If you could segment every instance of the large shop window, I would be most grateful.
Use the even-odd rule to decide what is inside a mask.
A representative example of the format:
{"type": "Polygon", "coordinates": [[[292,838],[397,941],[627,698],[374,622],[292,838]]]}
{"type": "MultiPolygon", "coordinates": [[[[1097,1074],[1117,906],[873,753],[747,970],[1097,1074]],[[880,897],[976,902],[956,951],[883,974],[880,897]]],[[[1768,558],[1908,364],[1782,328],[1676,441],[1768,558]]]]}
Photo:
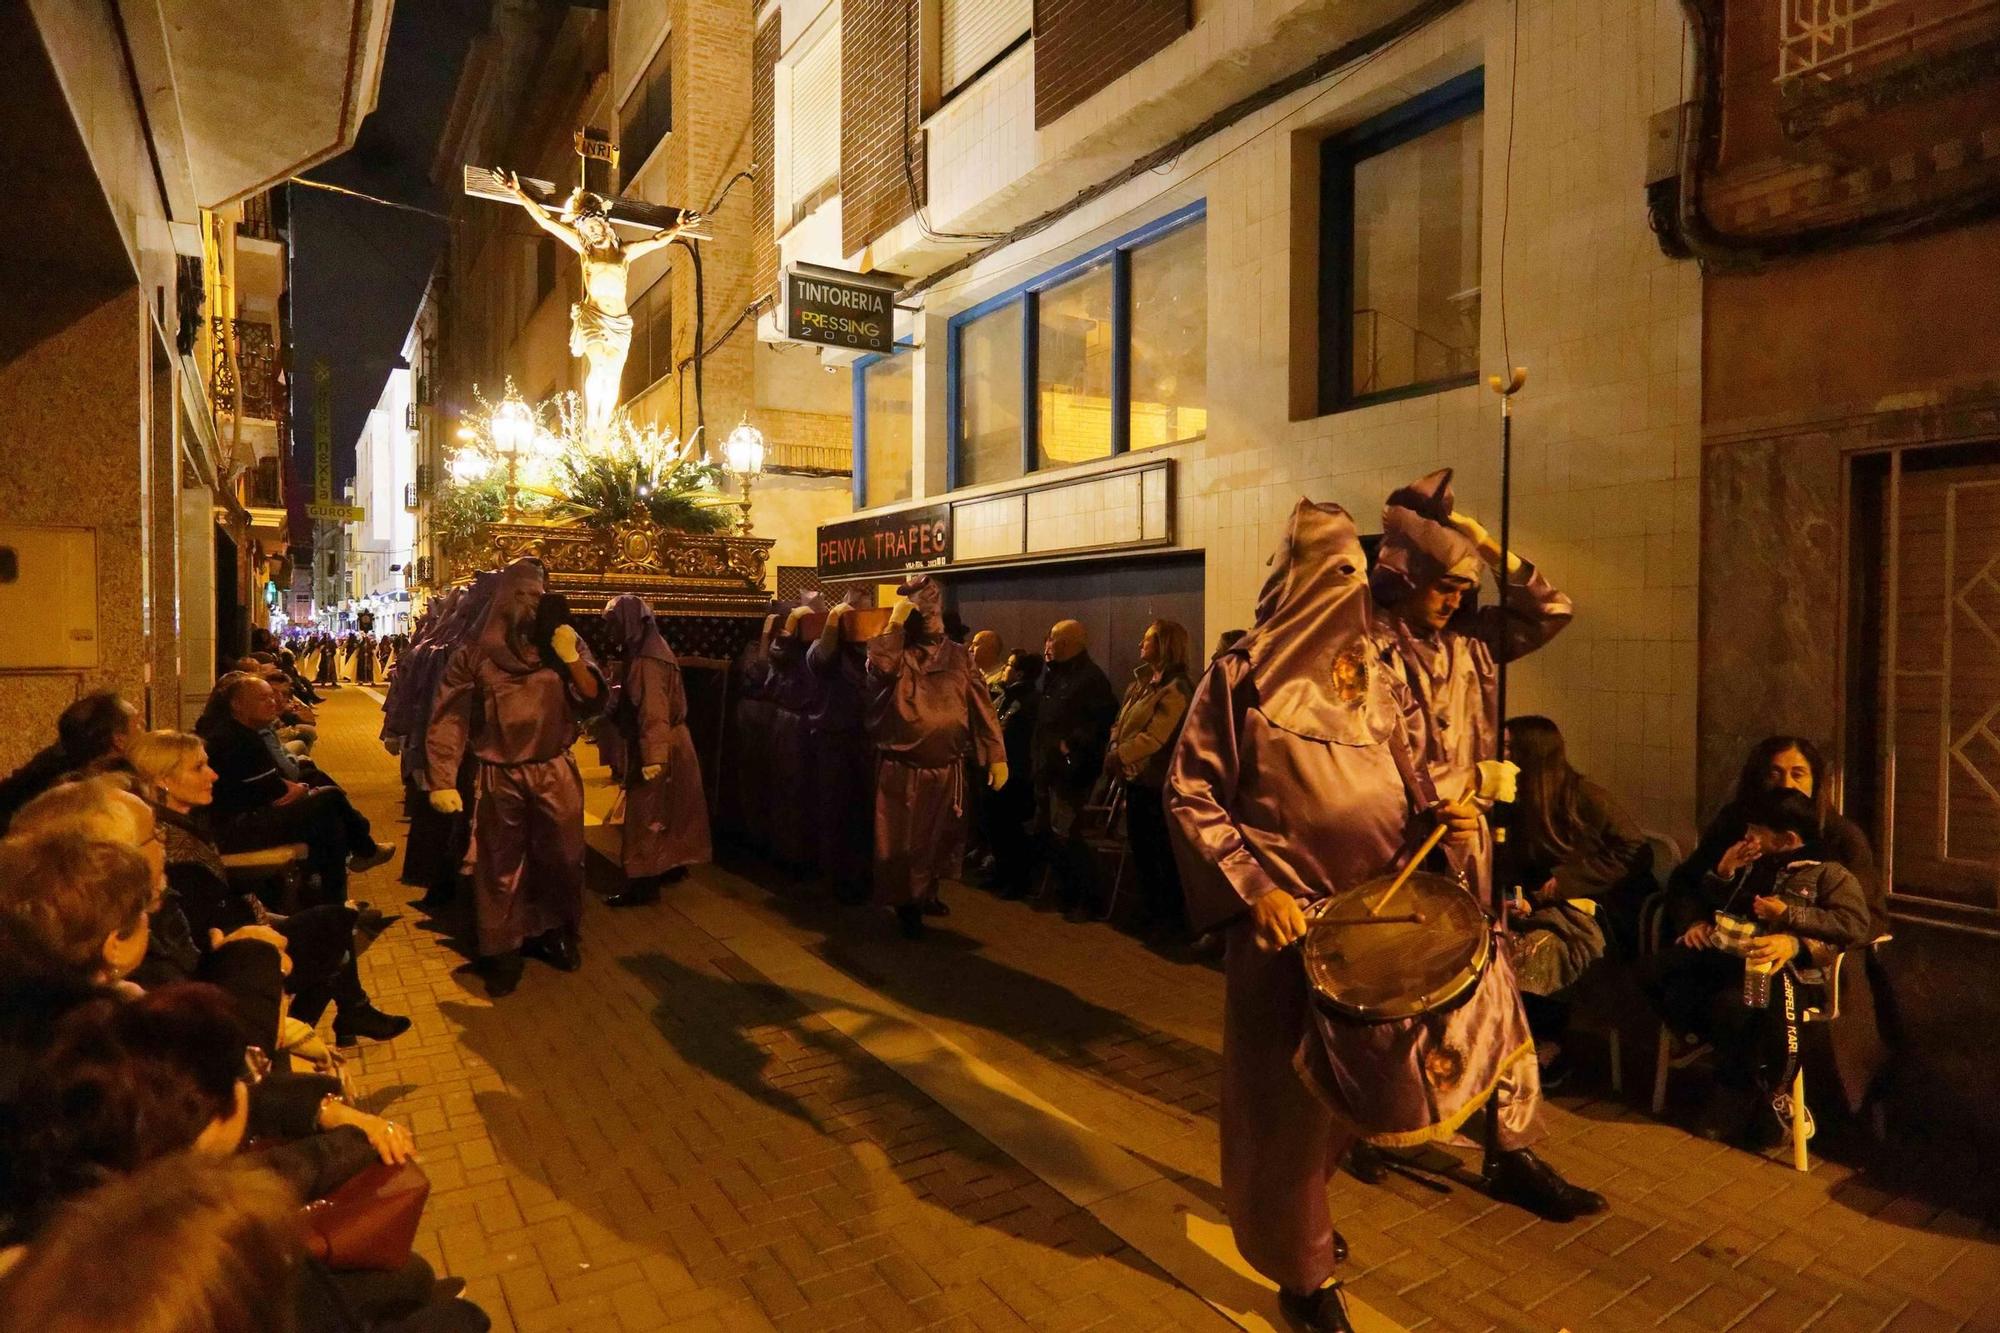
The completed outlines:
{"type": "Polygon", "coordinates": [[[831,26],[791,64],[787,103],[788,141],[787,183],[792,214],[795,221],[839,175],[841,36],[838,26],[831,26]]]}
{"type": "Polygon", "coordinates": [[[1322,151],[1321,340],[1321,411],[1439,391],[1476,381],[1481,298],[1480,276],[1483,71],[1474,71],[1326,143],[1322,151]]]}
{"type": "Polygon", "coordinates": [[[1205,433],[1207,320],[1204,204],[1197,203],[957,316],[949,324],[952,486],[972,486],[1199,437],[1205,433]]]}
{"type": "Polygon", "coordinates": [[[1031,34],[1033,19],[1033,0],[940,0],[939,21],[940,86],[947,97],[979,76],[1031,34]]]}
{"type": "Polygon", "coordinates": [[[627,179],[639,172],[671,128],[671,39],[670,35],[662,41],[641,79],[620,110],[619,139],[619,157],[627,179]]]}
{"type": "Polygon", "coordinates": [[[858,507],[867,508],[901,502],[912,495],[914,386],[915,353],[905,351],[857,363],[855,388],[859,443],[855,497],[858,507]]]}

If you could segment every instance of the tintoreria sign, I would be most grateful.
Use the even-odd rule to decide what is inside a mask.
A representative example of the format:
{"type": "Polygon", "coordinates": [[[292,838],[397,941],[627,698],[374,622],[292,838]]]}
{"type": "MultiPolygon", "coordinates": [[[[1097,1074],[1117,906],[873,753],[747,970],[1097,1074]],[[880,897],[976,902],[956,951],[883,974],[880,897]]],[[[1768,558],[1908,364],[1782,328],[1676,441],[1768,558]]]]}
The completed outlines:
{"type": "Polygon", "coordinates": [[[903,282],[900,276],[876,273],[858,274],[814,265],[794,264],[785,273],[786,335],[793,339],[857,352],[889,353],[894,343],[894,294],[903,282]]]}

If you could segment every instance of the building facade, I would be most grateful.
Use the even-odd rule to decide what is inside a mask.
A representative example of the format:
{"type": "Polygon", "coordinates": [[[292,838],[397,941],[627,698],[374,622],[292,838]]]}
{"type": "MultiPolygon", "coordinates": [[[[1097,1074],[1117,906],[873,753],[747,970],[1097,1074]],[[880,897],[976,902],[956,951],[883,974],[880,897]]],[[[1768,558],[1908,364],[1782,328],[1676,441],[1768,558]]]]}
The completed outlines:
{"type": "MultiPolygon", "coordinates": [[[[1059,615],[1079,615],[1113,678],[1136,662],[1140,633],[1155,615],[1181,620],[1203,643],[1249,622],[1267,558],[1299,497],[1340,502],[1370,531],[1391,489],[1437,467],[1453,467],[1461,506],[1492,521],[1499,506],[1499,402],[1483,380],[1511,364],[1529,369],[1516,405],[1511,541],[1579,605],[1574,626],[1515,671],[1511,710],[1554,716],[1580,766],[1621,793],[1651,827],[1686,839],[1694,829],[1702,283],[1695,264],[1662,254],[1647,224],[1648,127],[1684,100],[1684,18],[1674,0],[1227,4],[1219,0],[967,5],[879,0],[772,0],[758,7],[755,116],[775,169],[759,179],[759,290],[798,261],[902,278],[892,356],[818,355],[854,365],[855,518],[827,535],[930,525],[961,620],[1033,649],[1059,615]],[[817,114],[839,105],[837,135],[817,114]]],[[[761,337],[783,344],[784,310],[760,320],[761,337]]]]}
{"type": "MultiPolygon", "coordinates": [[[[741,420],[756,425],[769,441],[764,473],[754,485],[752,515],[758,534],[776,538],[771,569],[810,567],[817,524],[849,507],[848,375],[756,341],[751,248],[752,181],[761,177],[750,133],[751,18],[747,5],[718,0],[555,7],[503,0],[465,67],[438,160],[452,174],[464,165],[503,166],[542,180],[714,213],[697,258],[677,245],[635,262],[627,291],[635,326],[620,398],[636,418],[703,441],[706,454],[720,460],[722,440],[741,420]],[[577,138],[589,130],[617,149],[613,161],[580,157],[577,138]]],[[[576,259],[514,207],[468,198],[455,209],[454,240],[418,319],[433,328],[436,389],[419,414],[428,425],[419,465],[417,559],[431,588],[460,577],[441,538],[447,522],[434,506],[458,416],[474,405],[474,389],[497,401],[508,378],[531,401],[582,387],[583,366],[569,352],[570,306],[579,296],[576,259]]]]}
{"type": "Polygon", "coordinates": [[[152,726],[181,726],[205,700],[218,660],[240,654],[287,581],[283,491],[285,218],[269,187],[348,146],[374,99],[389,18],[386,0],[320,5],[307,15],[272,10],[259,19],[224,4],[93,6],[39,0],[6,7],[0,25],[8,77],[0,82],[0,157],[14,186],[36,201],[35,219],[0,254],[0,285],[9,295],[0,324],[0,398],[13,425],[0,483],[0,731],[0,767],[10,768],[50,740],[56,714],[84,691],[113,687],[139,706],[152,726]]]}

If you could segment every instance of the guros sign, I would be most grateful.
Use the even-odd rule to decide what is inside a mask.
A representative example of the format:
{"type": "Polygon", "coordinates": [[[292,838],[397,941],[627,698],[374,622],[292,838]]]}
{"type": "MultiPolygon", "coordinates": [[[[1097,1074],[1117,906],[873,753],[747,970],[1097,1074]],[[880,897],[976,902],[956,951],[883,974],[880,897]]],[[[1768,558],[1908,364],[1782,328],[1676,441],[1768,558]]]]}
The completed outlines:
{"type": "Polygon", "coordinates": [[[860,352],[890,353],[894,340],[894,295],[902,280],[898,275],[860,274],[796,263],[785,272],[786,335],[796,340],[860,352]]]}

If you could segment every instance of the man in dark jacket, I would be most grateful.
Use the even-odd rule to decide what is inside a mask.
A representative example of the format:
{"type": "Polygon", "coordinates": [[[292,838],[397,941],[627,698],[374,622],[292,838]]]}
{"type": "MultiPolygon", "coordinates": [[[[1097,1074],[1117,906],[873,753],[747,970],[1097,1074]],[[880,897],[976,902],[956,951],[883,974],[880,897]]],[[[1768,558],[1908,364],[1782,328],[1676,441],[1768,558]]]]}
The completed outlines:
{"type": "Polygon", "coordinates": [[[128,742],[142,730],[137,709],[112,691],[99,691],[83,696],[68,706],[59,717],[57,743],[47,747],[0,783],[0,831],[4,831],[15,813],[26,803],[55,785],[64,775],[76,771],[108,755],[122,755],[128,742]]]}
{"type": "Polygon", "coordinates": [[[1107,676],[1088,654],[1085,626],[1075,620],[1064,620],[1052,626],[1044,647],[1045,669],[1041,679],[1032,746],[1036,808],[1035,825],[1044,855],[1057,874],[1059,900],[1069,918],[1079,919],[1088,908],[1087,897],[1093,877],[1089,850],[1076,835],[1076,824],[1103,764],[1104,750],[1120,704],[1107,676]]]}
{"type": "Polygon", "coordinates": [[[368,823],[336,785],[316,788],[286,778],[280,761],[281,747],[274,751],[275,738],[267,729],[276,721],[278,702],[274,691],[259,677],[238,673],[218,682],[216,703],[195,728],[206,744],[209,763],[218,775],[212,808],[219,844],[226,852],[302,841],[309,847],[308,863],[321,879],[320,902],[345,902],[347,872],[369,869],[391,858],[395,849],[372,838],[368,823]]]}

